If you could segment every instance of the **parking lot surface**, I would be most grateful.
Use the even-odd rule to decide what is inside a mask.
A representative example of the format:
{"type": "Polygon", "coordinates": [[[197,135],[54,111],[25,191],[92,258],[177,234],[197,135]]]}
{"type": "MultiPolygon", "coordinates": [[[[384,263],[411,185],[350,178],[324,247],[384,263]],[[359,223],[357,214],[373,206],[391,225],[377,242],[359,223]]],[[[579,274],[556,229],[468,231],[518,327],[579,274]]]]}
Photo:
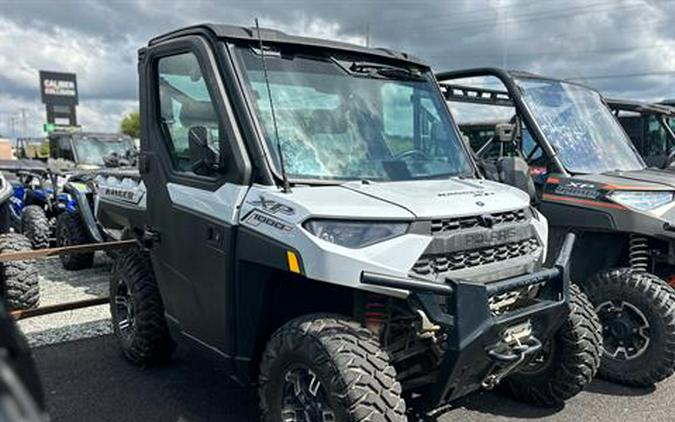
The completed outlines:
{"type": "MultiPolygon", "coordinates": [[[[110,335],[109,312],[106,305],[21,321],[21,326],[34,346],[36,358],[41,374],[53,422],[141,422],[257,421],[257,397],[254,388],[240,386],[231,380],[223,364],[182,348],[178,349],[174,360],[165,367],[140,369],[127,363],[120,354],[114,338],[110,335]]],[[[440,415],[438,421],[505,421],[539,419],[547,421],[675,421],[670,404],[675,394],[675,377],[652,389],[632,389],[597,380],[584,392],[567,403],[563,409],[542,409],[516,402],[494,392],[483,392],[472,395],[440,415]]],[[[63,271],[58,260],[48,260],[39,263],[44,304],[102,296],[106,294],[110,262],[102,255],[97,257],[94,268],[76,272],[63,271]]]]}
{"type": "MultiPolygon", "coordinates": [[[[42,377],[53,422],[85,422],[100,421],[151,422],[257,421],[257,398],[254,388],[242,387],[230,380],[223,365],[179,347],[175,361],[164,367],[139,369],[127,363],[120,355],[114,337],[108,335],[36,348],[36,358],[42,377]]],[[[504,421],[538,419],[549,421],[673,421],[671,402],[675,394],[675,379],[670,379],[653,390],[630,389],[597,380],[583,393],[567,403],[563,409],[556,410],[536,408],[519,403],[493,392],[475,394],[441,415],[438,421],[504,421]]]]}

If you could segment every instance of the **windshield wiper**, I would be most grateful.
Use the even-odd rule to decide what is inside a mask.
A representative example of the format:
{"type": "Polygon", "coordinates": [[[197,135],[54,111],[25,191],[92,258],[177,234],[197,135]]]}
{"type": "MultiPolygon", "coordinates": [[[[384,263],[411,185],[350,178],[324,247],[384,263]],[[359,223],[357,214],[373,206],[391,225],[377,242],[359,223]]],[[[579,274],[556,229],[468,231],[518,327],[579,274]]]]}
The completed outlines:
{"type": "Polygon", "coordinates": [[[350,72],[366,74],[372,77],[377,76],[393,79],[416,80],[424,80],[422,74],[418,69],[392,66],[371,63],[353,62],[349,68],[350,72]]]}

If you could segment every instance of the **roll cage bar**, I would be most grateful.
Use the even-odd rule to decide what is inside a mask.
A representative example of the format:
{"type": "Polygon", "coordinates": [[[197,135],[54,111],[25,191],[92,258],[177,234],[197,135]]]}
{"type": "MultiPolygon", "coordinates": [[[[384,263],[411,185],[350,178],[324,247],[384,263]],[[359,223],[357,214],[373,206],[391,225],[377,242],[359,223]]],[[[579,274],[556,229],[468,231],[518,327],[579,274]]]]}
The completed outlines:
{"type": "MultiPolygon", "coordinates": [[[[570,175],[563,165],[554,146],[546,140],[540,127],[529,110],[522,97],[521,91],[515,81],[516,77],[554,81],[563,81],[556,79],[527,72],[487,67],[489,68],[475,68],[440,72],[435,75],[440,85],[442,93],[447,101],[508,107],[515,107],[516,113],[524,122],[533,138],[550,160],[556,171],[563,175],[570,175]],[[506,91],[472,87],[452,83],[452,81],[478,77],[494,77],[501,81],[506,88],[506,91]]],[[[592,88],[575,82],[564,81],[564,82],[580,86],[592,90],[592,88]]]]}
{"type": "Polygon", "coordinates": [[[633,112],[643,114],[653,114],[668,117],[675,117],[675,108],[664,104],[652,103],[631,100],[617,99],[606,99],[606,102],[613,111],[622,111],[633,112]]]}

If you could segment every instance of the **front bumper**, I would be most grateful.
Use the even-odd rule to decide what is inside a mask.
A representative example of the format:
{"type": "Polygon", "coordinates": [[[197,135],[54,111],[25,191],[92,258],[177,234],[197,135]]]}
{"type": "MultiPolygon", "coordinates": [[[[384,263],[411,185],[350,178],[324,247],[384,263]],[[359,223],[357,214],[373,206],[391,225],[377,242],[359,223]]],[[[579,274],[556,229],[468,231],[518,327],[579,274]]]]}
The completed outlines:
{"type": "Polygon", "coordinates": [[[487,284],[468,281],[447,279],[445,284],[363,272],[361,281],[365,284],[408,290],[414,306],[423,310],[431,322],[441,327],[447,335],[446,351],[438,367],[434,382],[421,393],[429,409],[463,396],[484,386],[492,386],[507,372],[516,369],[517,364],[524,361],[526,357],[536,352],[559,328],[569,312],[569,261],[574,242],[574,234],[568,234],[554,267],[529,274],[508,278],[487,284]],[[523,306],[500,314],[492,313],[489,306],[490,297],[530,286],[540,286],[538,294],[523,306]],[[522,324],[530,324],[534,342],[511,349],[504,347],[505,332],[522,324]]]}

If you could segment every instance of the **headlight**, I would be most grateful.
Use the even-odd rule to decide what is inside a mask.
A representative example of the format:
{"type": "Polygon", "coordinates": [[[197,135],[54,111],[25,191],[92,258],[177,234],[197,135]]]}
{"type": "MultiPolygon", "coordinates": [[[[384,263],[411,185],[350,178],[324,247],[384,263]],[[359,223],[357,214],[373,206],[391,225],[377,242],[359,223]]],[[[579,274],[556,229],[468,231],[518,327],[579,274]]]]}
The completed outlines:
{"type": "Polygon", "coordinates": [[[643,211],[647,211],[669,203],[673,201],[673,192],[665,191],[615,191],[607,195],[611,200],[627,207],[643,211]]]}
{"type": "Polygon", "coordinates": [[[342,246],[350,248],[360,248],[404,234],[408,227],[408,223],[392,222],[392,223],[365,221],[325,220],[310,220],[302,224],[308,231],[320,239],[342,246]]]}

